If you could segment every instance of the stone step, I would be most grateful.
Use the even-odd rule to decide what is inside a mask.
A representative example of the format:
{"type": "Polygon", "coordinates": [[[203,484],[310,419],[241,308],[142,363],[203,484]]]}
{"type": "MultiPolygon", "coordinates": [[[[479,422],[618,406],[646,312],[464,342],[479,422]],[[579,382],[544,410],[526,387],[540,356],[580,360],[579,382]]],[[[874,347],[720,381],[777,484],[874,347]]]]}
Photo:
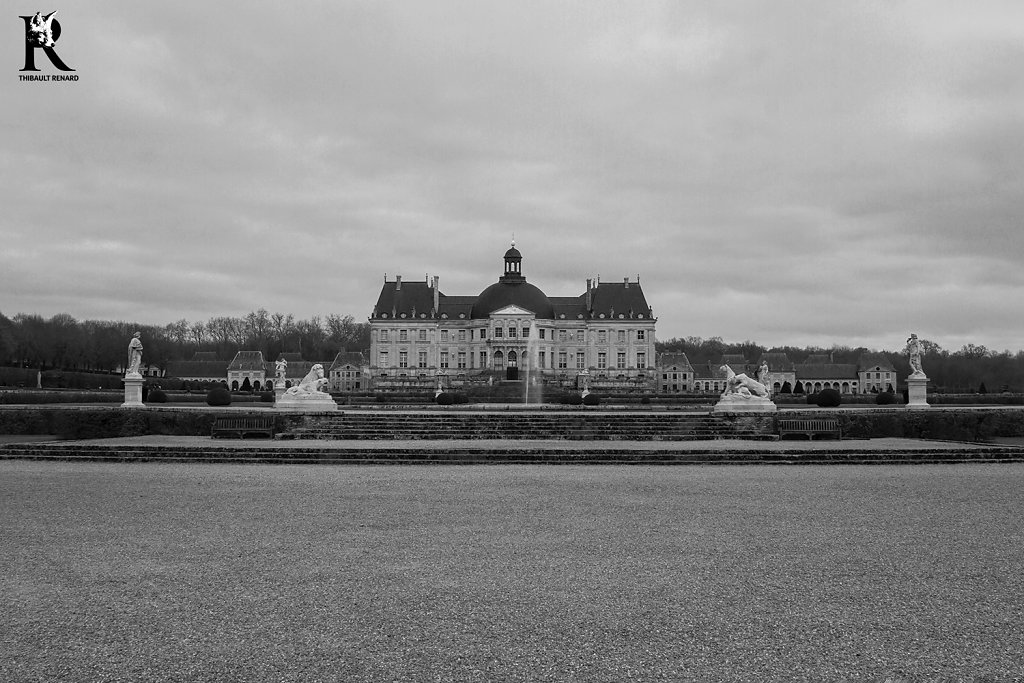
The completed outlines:
{"type": "Polygon", "coordinates": [[[361,447],[341,449],[323,448],[274,448],[272,444],[248,442],[244,445],[211,447],[107,446],[52,443],[42,444],[12,444],[0,448],[0,459],[21,459],[78,461],[321,464],[508,464],[767,464],[800,463],[805,464],[1003,462],[1024,462],[1024,449],[996,447],[967,447],[960,449],[915,447],[896,451],[841,448],[829,449],[781,448],[749,449],[681,449],[675,450],[603,447],[569,448],[552,448],[546,445],[520,442],[516,448],[474,448],[461,444],[456,448],[361,447]]]}

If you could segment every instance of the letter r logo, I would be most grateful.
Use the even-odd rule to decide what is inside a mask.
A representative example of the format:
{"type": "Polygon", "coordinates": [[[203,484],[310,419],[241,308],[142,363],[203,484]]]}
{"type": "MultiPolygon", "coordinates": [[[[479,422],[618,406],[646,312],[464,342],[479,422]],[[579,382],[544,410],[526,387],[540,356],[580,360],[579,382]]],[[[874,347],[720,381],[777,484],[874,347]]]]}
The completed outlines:
{"type": "Polygon", "coordinates": [[[35,65],[35,50],[41,48],[54,66],[61,71],[76,71],[65,64],[57,54],[53,47],[61,32],[60,24],[53,16],[56,11],[44,17],[39,13],[33,16],[18,15],[25,21],[26,39],[24,68],[20,71],[40,71],[35,65]]]}

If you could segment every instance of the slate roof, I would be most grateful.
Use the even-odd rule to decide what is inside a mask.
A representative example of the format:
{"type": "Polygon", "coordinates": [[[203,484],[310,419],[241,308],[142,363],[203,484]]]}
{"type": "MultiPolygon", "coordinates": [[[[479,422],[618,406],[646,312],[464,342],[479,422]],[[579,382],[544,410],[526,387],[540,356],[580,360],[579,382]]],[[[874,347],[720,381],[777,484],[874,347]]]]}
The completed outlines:
{"type": "Polygon", "coordinates": [[[691,373],[694,370],[689,361],[686,354],[682,352],[667,352],[662,354],[658,357],[657,366],[660,369],[666,369],[672,367],[676,367],[682,369],[688,369],[691,373]]]}
{"type": "Polygon", "coordinates": [[[841,379],[854,380],[858,380],[857,369],[858,365],[852,364],[824,363],[803,363],[795,366],[796,374],[796,378],[800,380],[817,379],[828,379],[837,380],[841,379]]]}
{"type": "MultiPolygon", "coordinates": [[[[724,380],[727,374],[720,370],[722,363],[700,363],[693,366],[695,378],[701,380],[709,379],[714,380],[724,380]]],[[[734,372],[737,370],[733,368],[734,372]]]]}
{"type": "Polygon", "coordinates": [[[353,351],[343,351],[338,353],[333,362],[328,369],[328,372],[341,368],[347,365],[353,366],[360,368],[368,366],[368,362],[361,352],[353,351]]]}
{"type": "Polygon", "coordinates": [[[189,361],[173,361],[169,363],[167,372],[168,376],[182,379],[197,378],[227,378],[228,362],[219,360],[193,360],[189,361]]]}
{"type": "Polygon", "coordinates": [[[859,362],[859,369],[862,371],[874,370],[877,366],[880,371],[896,372],[896,370],[888,358],[880,354],[878,355],[866,355],[861,358],[859,362]]]}
{"type": "Polygon", "coordinates": [[[208,351],[196,351],[193,356],[192,361],[201,362],[205,362],[216,361],[220,362],[217,356],[216,352],[208,351]]]}
{"type": "Polygon", "coordinates": [[[805,359],[803,364],[814,365],[820,365],[833,363],[829,354],[811,354],[805,359]]]}
{"type": "Polygon", "coordinates": [[[251,371],[255,370],[266,371],[267,364],[264,360],[263,355],[261,351],[238,351],[228,367],[228,371],[251,371]]]}
{"type": "MultiPolygon", "coordinates": [[[[602,314],[613,319],[618,319],[621,315],[625,318],[635,318],[640,315],[647,319],[653,317],[653,313],[646,300],[639,282],[624,282],[615,283],[599,283],[592,291],[592,304],[590,314],[590,318],[600,318],[602,314]]],[[[585,305],[585,293],[582,297],[585,305]]]]}

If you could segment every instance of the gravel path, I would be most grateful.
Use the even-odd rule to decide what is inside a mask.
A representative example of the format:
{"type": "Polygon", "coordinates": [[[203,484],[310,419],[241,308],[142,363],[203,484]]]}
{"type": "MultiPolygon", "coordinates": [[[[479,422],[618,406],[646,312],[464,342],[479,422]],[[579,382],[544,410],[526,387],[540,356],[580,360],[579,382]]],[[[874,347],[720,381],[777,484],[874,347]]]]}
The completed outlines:
{"type": "Polygon", "coordinates": [[[0,461],[0,681],[749,681],[753,680],[1006,681],[1024,680],[1024,502],[1024,464],[810,467],[596,467],[470,466],[454,468],[270,466],[70,463],[0,461]]]}

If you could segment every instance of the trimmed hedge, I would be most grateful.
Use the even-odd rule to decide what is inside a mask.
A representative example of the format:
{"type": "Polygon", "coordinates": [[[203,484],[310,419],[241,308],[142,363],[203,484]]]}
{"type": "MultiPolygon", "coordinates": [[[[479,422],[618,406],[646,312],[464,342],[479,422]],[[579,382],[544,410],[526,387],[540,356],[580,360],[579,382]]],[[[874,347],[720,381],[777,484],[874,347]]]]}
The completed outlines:
{"type": "Polygon", "coordinates": [[[828,388],[830,389],[823,389],[815,395],[815,404],[820,407],[830,408],[831,407],[838,407],[842,401],[842,397],[838,390],[828,388]]]}
{"type": "Polygon", "coordinates": [[[877,394],[875,398],[875,403],[878,405],[892,405],[897,403],[898,399],[894,393],[886,391],[877,394]]]}
{"type": "Polygon", "coordinates": [[[153,389],[148,392],[147,401],[151,403],[168,403],[168,395],[162,390],[158,388],[157,389],[153,389]]]}
{"type": "Polygon", "coordinates": [[[590,393],[582,397],[582,401],[583,405],[590,406],[598,406],[601,402],[600,396],[594,393],[590,393]]]}
{"type": "Polygon", "coordinates": [[[206,396],[206,403],[211,406],[227,406],[231,404],[232,397],[230,391],[222,387],[215,387],[208,392],[206,396]]]}

